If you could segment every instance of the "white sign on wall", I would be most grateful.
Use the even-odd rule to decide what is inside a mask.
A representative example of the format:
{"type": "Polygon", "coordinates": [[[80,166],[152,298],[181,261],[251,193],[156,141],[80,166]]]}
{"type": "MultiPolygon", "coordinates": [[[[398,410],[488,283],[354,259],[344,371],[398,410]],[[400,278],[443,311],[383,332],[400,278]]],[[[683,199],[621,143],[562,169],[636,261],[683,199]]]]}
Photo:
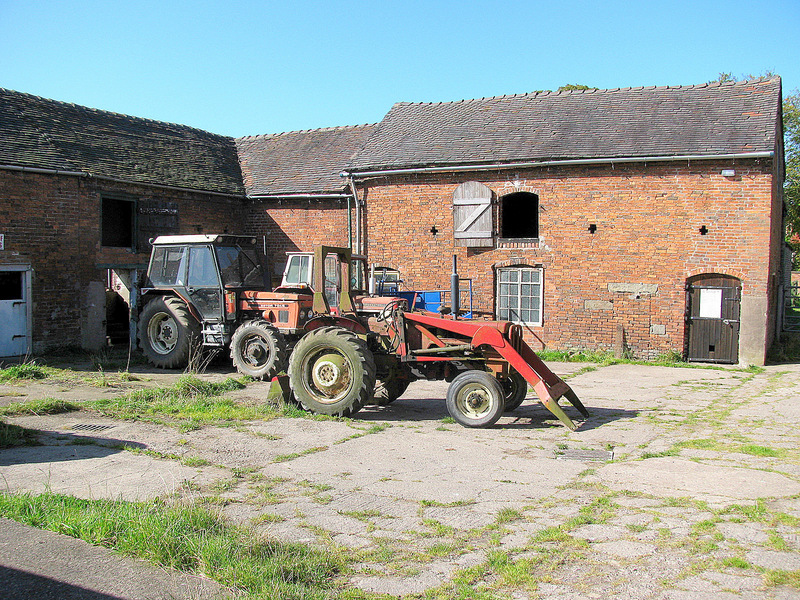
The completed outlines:
{"type": "Polygon", "coordinates": [[[0,250],[4,250],[4,234],[0,234],[0,250]]]}

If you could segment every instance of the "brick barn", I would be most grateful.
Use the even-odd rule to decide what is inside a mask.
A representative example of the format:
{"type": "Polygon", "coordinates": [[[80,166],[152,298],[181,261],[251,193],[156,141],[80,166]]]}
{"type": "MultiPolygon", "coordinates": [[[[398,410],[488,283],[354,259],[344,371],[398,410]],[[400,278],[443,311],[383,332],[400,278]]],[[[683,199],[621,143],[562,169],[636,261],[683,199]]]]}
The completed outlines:
{"type": "Polygon", "coordinates": [[[693,360],[761,365],[780,328],[783,246],[783,165],[780,78],[735,83],[517,95],[438,104],[397,103],[379,124],[231,139],[188,128],[77,107],[7,91],[0,94],[0,233],[7,237],[0,255],[0,272],[27,267],[33,274],[33,347],[39,349],[66,338],[78,340],[87,303],[74,303],[111,268],[142,268],[145,246],[138,218],[156,217],[147,234],[226,229],[264,236],[277,275],[285,252],[324,243],[353,246],[374,264],[399,268],[406,289],[447,290],[455,254],[463,287],[471,286],[473,312],[523,323],[529,340],[538,348],[615,351],[643,359],[676,352],[693,360]],[[113,238],[103,215],[128,208],[136,217],[130,240],[113,238]]]}
{"type": "MultiPolygon", "coordinates": [[[[0,258],[0,356],[23,355],[69,345],[95,350],[103,347],[117,320],[127,320],[128,310],[115,310],[115,299],[129,300],[129,291],[148,262],[150,238],[163,233],[232,232],[242,230],[246,199],[234,140],[195,129],[96,110],[0,89],[0,233],[3,237],[0,258]]],[[[127,338],[125,322],[117,324],[122,340],[127,338]]]]}

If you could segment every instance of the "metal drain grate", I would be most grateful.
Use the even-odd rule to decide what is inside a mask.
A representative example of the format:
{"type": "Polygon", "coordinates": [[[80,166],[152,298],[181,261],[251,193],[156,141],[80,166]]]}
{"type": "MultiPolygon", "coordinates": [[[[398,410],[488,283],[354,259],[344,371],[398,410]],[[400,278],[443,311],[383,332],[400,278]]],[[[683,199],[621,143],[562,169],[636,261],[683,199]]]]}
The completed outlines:
{"type": "Polygon", "coordinates": [[[76,424],[71,427],[72,430],[79,431],[84,431],[97,432],[106,430],[110,429],[114,427],[114,425],[94,424],[76,424]]]}
{"type": "Polygon", "coordinates": [[[603,450],[566,449],[561,450],[556,450],[556,459],[584,461],[599,461],[603,462],[613,460],[613,451],[603,450]]]}

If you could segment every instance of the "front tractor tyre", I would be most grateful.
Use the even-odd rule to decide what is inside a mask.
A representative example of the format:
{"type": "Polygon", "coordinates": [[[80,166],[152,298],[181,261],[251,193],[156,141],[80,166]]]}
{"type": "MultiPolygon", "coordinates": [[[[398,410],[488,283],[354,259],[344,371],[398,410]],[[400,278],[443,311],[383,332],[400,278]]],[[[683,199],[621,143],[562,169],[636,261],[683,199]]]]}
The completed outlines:
{"type": "Polygon", "coordinates": [[[528,383],[520,373],[515,370],[511,370],[508,378],[505,378],[500,381],[504,394],[505,402],[505,412],[513,411],[521,405],[525,399],[528,391],[528,383]]]}
{"type": "Polygon", "coordinates": [[[290,385],[296,399],[304,409],[316,413],[339,416],[351,416],[371,401],[376,379],[376,370],[374,359],[365,342],[350,331],[337,327],[322,327],[306,334],[296,345],[291,355],[288,372],[290,385]]]}
{"type": "Polygon", "coordinates": [[[505,399],[503,390],[500,384],[494,376],[484,371],[470,370],[456,376],[448,388],[446,403],[449,414],[460,424],[467,427],[487,427],[493,425],[502,415],[505,409],[505,399]]]}
{"type": "Polygon", "coordinates": [[[256,379],[269,379],[285,368],[286,356],[286,343],[281,333],[274,327],[265,321],[256,320],[246,322],[237,328],[231,339],[231,355],[232,361],[238,372],[256,379]]]}
{"type": "Polygon", "coordinates": [[[182,368],[188,364],[193,345],[200,339],[200,324],[190,313],[188,308],[182,300],[168,296],[161,296],[153,299],[146,304],[140,316],[139,325],[139,341],[143,351],[149,362],[158,368],[182,368]]]}

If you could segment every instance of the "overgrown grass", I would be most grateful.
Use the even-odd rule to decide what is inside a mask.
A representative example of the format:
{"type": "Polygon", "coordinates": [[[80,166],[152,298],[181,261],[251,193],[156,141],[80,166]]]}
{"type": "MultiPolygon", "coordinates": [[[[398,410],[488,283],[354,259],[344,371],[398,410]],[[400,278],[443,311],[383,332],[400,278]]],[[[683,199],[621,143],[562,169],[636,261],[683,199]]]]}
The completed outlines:
{"type": "Polygon", "coordinates": [[[85,406],[113,418],[145,420],[155,420],[159,417],[189,422],[194,426],[211,423],[230,422],[259,419],[277,416],[279,408],[264,404],[256,406],[241,405],[222,395],[228,392],[242,389],[246,386],[237,379],[229,378],[219,383],[204,381],[192,375],[183,375],[174,386],[143,389],[132,392],[123,397],[103,399],[87,402],[85,406]]]}
{"type": "MultiPolygon", "coordinates": [[[[544,362],[582,362],[604,367],[620,364],[630,364],[650,366],[680,367],[685,368],[712,370],[733,370],[754,373],[760,373],[764,371],[763,367],[752,365],[742,369],[724,365],[697,363],[688,363],[679,352],[669,351],[650,360],[634,359],[627,354],[621,358],[616,358],[612,352],[576,350],[559,351],[555,350],[537,350],[537,354],[544,362]]],[[[595,370],[591,367],[587,367],[580,373],[595,370]]]]}
{"type": "Polygon", "coordinates": [[[573,350],[544,350],[537,351],[537,355],[545,362],[586,362],[602,364],[615,364],[622,361],[614,357],[612,353],[608,352],[573,350]]]}
{"type": "Polygon", "coordinates": [[[51,398],[40,399],[11,404],[6,406],[0,407],[0,416],[27,415],[35,415],[58,414],[76,411],[81,409],[80,405],[72,402],[51,398]]]}
{"type": "Polygon", "coordinates": [[[234,526],[207,510],[192,506],[170,506],[160,501],[139,503],[116,500],[86,500],[50,493],[38,495],[0,493],[0,515],[40,528],[72,536],[96,545],[112,548],[123,554],[142,558],[165,567],[207,576],[226,586],[242,590],[252,598],[289,600],[324,599],[335,593],[335,578],[346,565],[344,557],[334,552],[317,550],[305,546],[261,539],[249,529],[234,526]]]}
{"type": "Polygon", "coordinates": [[[0,382],[11,382],[32,380],[45,379],[48,375],[47,370],[43,367],[33,362],[19,364],[0,369],[0,382]]]}

